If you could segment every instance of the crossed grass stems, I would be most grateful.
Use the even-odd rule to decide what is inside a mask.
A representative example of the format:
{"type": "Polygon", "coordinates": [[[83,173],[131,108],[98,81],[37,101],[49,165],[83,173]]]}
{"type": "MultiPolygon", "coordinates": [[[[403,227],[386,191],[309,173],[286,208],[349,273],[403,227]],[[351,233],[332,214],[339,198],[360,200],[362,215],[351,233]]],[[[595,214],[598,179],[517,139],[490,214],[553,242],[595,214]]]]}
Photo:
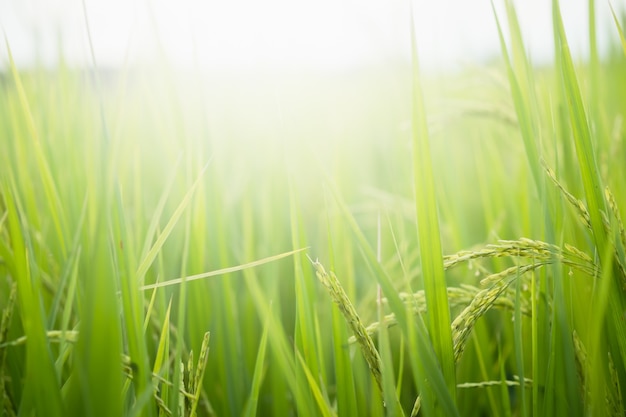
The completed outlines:
{"type": "MultiPolygon", "coordinates": [[[[599,264],[584,252],[566,243],[563,247],[537,240],[522,238],[516,240],[501,240],[496,244],[490,244],[482,249],[473,251],[462,251],[452,255],[444,256],[444,269],[447,270],[464,263],[487,258],[511,258],[516,265],[488,275],[480,281],[482,289],[474,286],[447,287],[447,291],[450,308],[465,306],[452,322],[451,326],[455,364],[459,362],[471,332],[478,319],[491,309],[515,310],[515,295],[509,287],[518,279],[523,280],[528,273],[544,266],[559,262],[573,270],[579,271],[595,279],[601,276],[602,272],[599,264]]],[[[365,326],[333,271],[327,272],[320,262],[309,258],[315,269],[317,277],[324,286],[343,315],[353,334],[348,340],[348,344],[358,344],[378,388],[383,392],[382,373],[382,361],[372,338],[383,326],[388,327],[397,324],[396,316],[392,313],[375,322],[365,326]]],[[[542,161],[545,172],[574,210],[584,227],[591,231],[590,213],[584,203],[569,193],[558,180],[553,170],[542,161]]],[[[611,213],[601,213],[607,235],[612,230],[610,216],[615,222],[621,246],[626,248],[626,234],[616,202],[610,190],[605,187],[605,198],[611,213]]],[[[609,353],[608,365],[611,382],[605,393],[605,400],[608,407],[618,416],[623,409],[617,372],[609,353]]],[[[585,379],[588,362],[586,350],[575,330],[572,335],[579,375],[583,392],[589,391],[585,379]]],[[[415,315],[427,312],[425,292],[421,290],[414,293],[399,293],[400,298],[415,315]]],[[[457,384],[458,388],[472,388],[503,384],[514,386],[522,384],[519,380],[509,381],[486,381],[475,383],[457,384]]],[[[617,244],[613,241],[614,257],[622,282],[621,288],[626,288],[626,270],[619,260],[617,244]]],[[[530,301],[526,298],[521,298],[519,307],[522,314],[531,315],[530,301]]],[[[421,398],[418,394],[410,416],[417,416],[421,406],[421,398]]],[[[531,384],[533,380],[525,379],[523,384],[531,384]]],[[[388,301],[383,297],[383,304],[388,301]]]]}
{"type": "MultiPolygon", "coordinates": [[[[444,257],[444,270],[476,260],[492,258],[511,258],[516,265],[488,275],[480,281],[481,287],[466,285],[446,288],[451,308],[464,308],[451,323],[455,363],[460,360],[471,332],[478,319],[492,308],[513,311],[515,307],[515,296],[510,288],[511,284],[539,268],[558,262],[593,278],[599,278],[602,273],[600,265],[586,253],[568,244],[562,247],[537,240],[522,238],[516,240],[502,240],[475,251],[463,251],[444,257]]],[[[384,315],[383,320],[365,326],[334,272],[327,272],[321,263],[309,258],[315,269],[316,275],[340,310],[353,334],[348,340],[348,344],[358,344],[379,390],[383,390],[381,357],[372,339],[382,326],[390,327],[397,323],[395,314],[384,315]]],[[[182,363],[177,367],[183,381],[180,390],[182,413],[193,415],[199,404],[212,416],[212,408],[207,398],[202,399],[201,385],[208,358],[209,348],[209,333],[205,333],[197,365],[193,364],[193,352],[189,351],[187,364],[182,363]]],[[[26,344],[26,336],[6,343],[8,328],[15,305],[16,286],[13,284],[7,305],[3,311],[0,329],[0,365],[5,361],[7,347],[26,344]]],[[[544,163],[545,172],[573,208],[581,222],[587,229],[591,230],[590,215],[584,203],[569,193],[557,179],[554,171],[544,163]]],[[[602,213],[605,229],[611,231],[611,216],[619,234],[619,243],[626,249],[626,234],[615,199],[607,186],[605,196],[610,213],[602,213]]],[[[608,366],[612,382],[605,394],[607,405],[614,410],[623,410],[617,373],[609,355],[608,366]]],[[[586,392],[585,375],[588,364],[586,349],[575,331],[572,335],[582,389],[586,392]]],[[[424,290],[413,293],[399,293],[401,300],[416,314],[425,313],[427,309],[424,290]]],[[[153,373],[155,402],[164,415],[172,415],[161,395],[159,387],[172,387],[173,383],[157,373],[153,373]]],[[[77,342],[79,331],[63,331],[53,330],[46,333],[51,342],[77,342]]],[[[503,383],[513,386],[522,384],[519,380],[509,381],[487,381],[472,383],[458,384],[458,388],[469,388],[484,387],[503,383]]],[[[122,359],[123,368],[129,382],[133,379],[134,367],[131,357],[124,355],[122,359]]],[[[626,287],[626,270],[617,256],[613,256],[622,280],[622,288],[626,287]]],[[[525,315],[531,315],[530,301],[526,298],[520,298],[520,312],[525,315]]],[[[417,396],[411,415],[416,416],[420,409],[421,399],[417,396]]],[[[530,379],[524,379],[523,384],[533,383],[530,379]]],[[[617,255],[616,242],[612,242],[617,255]]]]}

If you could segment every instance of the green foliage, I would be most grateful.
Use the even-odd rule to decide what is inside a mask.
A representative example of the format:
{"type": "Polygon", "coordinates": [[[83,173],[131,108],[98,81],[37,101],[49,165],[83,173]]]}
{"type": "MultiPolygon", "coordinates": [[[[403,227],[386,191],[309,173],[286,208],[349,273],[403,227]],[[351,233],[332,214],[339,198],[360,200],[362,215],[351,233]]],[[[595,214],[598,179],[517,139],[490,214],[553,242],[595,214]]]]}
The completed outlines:
{"type": "Polygon", "coordinates": [[[467,415],[624,415],[626,376],[626,234],[623,223],[626,92],[624,37],[616,12],[614,50],[605,56],[598,51],[595,1],[590,1],[590,60],[576,63],[570,52],[558,1],[552,0],[555,54],[553,66],[533,67],[512,0],[505,0],[505,16],[496,15],[503,64],[439,78],[441,85],[417,70],[417,45],[413,43],[413,64],[369,69],[351,77],[260,73],[248,84],[240,75],[179,73],[162,61],[163,72],[137,68],[97,74],[97,84],[62,62],[56,70],[19,70],[11,60],[0,80],[0,396],[1,415],[110,416],[322,415],[326,416],[467,415]],[[447,104],[444,113],[433,100],[447,104]]]}

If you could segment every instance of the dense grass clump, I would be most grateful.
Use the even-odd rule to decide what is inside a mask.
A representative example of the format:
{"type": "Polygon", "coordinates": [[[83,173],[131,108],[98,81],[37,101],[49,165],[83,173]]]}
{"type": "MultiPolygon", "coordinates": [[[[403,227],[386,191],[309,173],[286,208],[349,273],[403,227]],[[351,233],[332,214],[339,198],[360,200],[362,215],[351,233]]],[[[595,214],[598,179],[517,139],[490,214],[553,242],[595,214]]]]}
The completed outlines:
{"type": "Polygon", "coordinates": [[[624,415],[626,376],[626,234],[622,218],[626,203],[625,146],[626,46],[618,14],[614,16],[618,37],[607,55],[599,57],[592,23],[589,60],[572,61],[557,0],[553,0],[554,63],[538,69],[529,60],[512,2],[505,0],[506,16],[497,15],[503,60],[496,65],[445,77],[436,84],[419,71],[414,35],[412,65],[390,65],[348,74],[261,73],[225,74],[178,73],[163,61],[164,71],[126,68],[111,74],[73,70],[61,62],[56,70],[20,71],[11,61],[0,82],[0,408],[5,416],[107,416],[338,415],[543,416],[624,415]]]}

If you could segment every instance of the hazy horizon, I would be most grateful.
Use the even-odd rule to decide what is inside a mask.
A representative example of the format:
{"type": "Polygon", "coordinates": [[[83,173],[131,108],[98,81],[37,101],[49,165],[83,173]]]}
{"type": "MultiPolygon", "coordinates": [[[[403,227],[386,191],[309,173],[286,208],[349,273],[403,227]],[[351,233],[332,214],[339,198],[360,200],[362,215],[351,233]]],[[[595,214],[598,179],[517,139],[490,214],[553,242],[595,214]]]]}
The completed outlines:
{"type": "MultiPolygon", "coordinates": [[[[78,67],[92,65],[84,9],[87,14],[97,65],[109,69],[131,67],[165,59],[176,67],[215,70],[286,70],[335,71],[409,60],[409,3],[368,0],[363,2],[322,0],[311,4],[297,4],[283,0],[272,0],[261,4],[250,1],[201,3],[197,0],[183,0],[175,6],[163,1],[145,2],[116,0],[106,1],[85,1],[85,10],[80,0],[26,0],[19,3],[3,0],[0,4],[0,22],[18,66],[24,68],[40,65],[54,68],[58,62],[59,48],[70,65],[78,67]]],[[[432,70],[481,64],[500,55],[496,25],[489,1],[446,0],[439,2],[415,2],[415,21],[421,65],[432,70]]],[[[551,31],[550,1],[515,1],[528,51],[535,63],[548,62],[552,54],[551,31]]],[[[579,59],[587,54],[587,1],[569,0],[561,6],[572,51],[579,59]]],[[[606,49],[609,39],[617,37],[607,2],[596,2],[598,35],[601,50],[606,49]]],[[[3,46],[0,50],[0,70],[7,68],[8,51],[3,46]]],[[[497,2],[496,7],[503,25],[505,21],[503,5],[497,2]]],[[[612,3],[618,12],[624,9],[624,0],[612,3]]]]}

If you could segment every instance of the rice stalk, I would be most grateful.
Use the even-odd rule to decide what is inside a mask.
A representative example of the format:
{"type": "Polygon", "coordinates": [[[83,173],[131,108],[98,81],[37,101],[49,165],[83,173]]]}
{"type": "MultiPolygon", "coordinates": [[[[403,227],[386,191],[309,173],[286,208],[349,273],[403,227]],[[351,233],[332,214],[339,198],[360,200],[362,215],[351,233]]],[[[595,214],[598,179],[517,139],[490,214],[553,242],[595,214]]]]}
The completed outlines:
{"type": "MultiPolygon", "coordinates": [[[[615,199],[608,186],[605,189],[605,199],[610,210],[616,220],[620,238],[622,245],[621,249],[622,255],[620,257],[620,249],[614,241],[613,243],[615,250],[615,259],[624,281],[624,285],[626,288],[626,268],[621,260],[623,257],[623,248],[626,248],[626,234],[615,199]]],[[[566,199],[577,212],[579,218],[583,224],[588,230],[592,230],[590,213],[583,202],[575,197],[565,189],[563,185],[558,180],[553,170],[542,161],[545,170],[548,176],[554,183],[566,199]]],[[[603,211],[602,217],[604,229],[608,234],[611,230],[610,221],[603,211]]]]}
{"type": "Polygon", "coordinates": [[[382,362],[379,354],[373,342],[355,309],[337,278],[333,272],[327,273],[322,265],[318,260],[314,261],[309,258],[316,271],[316,276],[328,291],[332,299],[338,307],[355,336],[370,370],[381,393],[383,392],[381,365],[382,362]]]}
{"type": "Polygon", "coordinates": [[[545,265],[545,263],[536,263],[528,265],[512,267],[491,275],[482,280],[481,283],[492,283],[490,287],[479,292],[472,301],[455,319],[452,324],[452,330],[454,346],[455,362],[458,362],[464,351],[467,339],[477,320],[485,314],[493,305],[498,298],[508,287],[515,279],[526,273],[545,265]]]}
{"type": "MultiPolygon", "coordinates": [[[[186,368],[188,372],[187,378],[183,377],[182,381],[187,380],[187,385],[181,385],[179,391],[181,396],[187,399],[190,405],[190,414],[196,410],[201,397],[202,381],[208,358],[210,333],[206,332],[204,336],[198,361],[195,367],[193,365],[193,352],[189,353],[187,366],[182,365],[183,374],[186,368]]],[[[66,331],[52,330],[45,333],[49,342],[54,342],[58,343],[65,342],[74,343],[78,342],[79,336],[79,331],[66,331]]],[[[128,378],[133,379],[133,375],[136,369],[136,365],[133,361],[130,356],[122,354],[121,361],[125,373],[128,378]]],[[[162,376],[163,368],[159,367],[155,368],[151,375],[155,381],[170,387],[174,386],[172,382],[162,376]]],[[[0,344],[0,354],[8,347],[15,347],[23,345],[27,343],[27,337],[23,336],[11,341],[0,344]]],[[[155,385],[154,396],[157,404],[167,415],[171,415],[171,411],[165,405],[162,398],[158,396],[159,390],[155,385]]],[[[7,308],[3,314],[3,317],[7,317],[7,308]]],[[[12,293],[13,298],[16,296],[12,293]]]]}
{"type": "MultiPolygon", "coordinates": [[[[489,288],[471,293],[468,286],[461,288],[448,288],[448,296],[451,307],[467,303],[467,307],[456,317],[451,326],[452,332],[455,364],[459,361],[464,351],[467,340],[477,320],[493,307],[497,307],[511,309],[515,308],[515,302],[511,299],[502,296],[514,280],[529,272],[557,261],[581,271],[593,277],[598,276],[599,268],[587,254],[571,245],[565,244],[563,248],[559,246],[536,240],[523,238],[516,240],[501,240],[496,244],[492,244],[480,250],[472,251],[463,251],[444,257],[444,268],[447,269],[475,259],[488,258],[509,257],[527,259],[531,259],[533,263],[525,265],[510,267],[502,271],[488,275],[481,281],[481,285],[489,285],[489,288]]],[[[426,312],[425,299],[422,291],[412,294],[400,293],[401,300],[406,303],[412,303],[416,313],[426,312]]],[[[388,327],[396,323],[394,314],[388,314],[382,322],[373,322],[365,329],[365,333],[368,337],[377,332],[382,325],[388,327]]],[[[411,415],[416,416],[421,406],[421,396],[417,396],[411,415]]],[[[349,338],[347,343],[354,343],[358,342],[357,332],[354,336],[349,338]]],[[[520,311],[528,315],[528,305],[520,311]]]]}
{"type": "MultiPolygon", "coordinates": [[[[481,281],[481,284],[492,283],[491,287],[481,291],[473,298],[470,304],[456,317],[451,326],[453,341],[454,355],[455,363],[458,363],[464,351],[467,340],[477,320],[481,317],[491,308],[501,295],[515,279],[520,277],[525,273],[545,265],[546,263],[534,263],[529,265],[512,267],[500,272],[490,275],[481,281]]],[[[421,407],[421,395],[417,396],[411,415],[416,417],[421,407]]]]}
{"type": "Polygon", "coordinates": [[[195,417],[198,404],[202,388],[202,383],[208,359],[209,349],[210,332],[205,332],[203,339],[196,369],[195,376],[190,381],[192,389],[190,391],[194,393],[194,398],[192,399],[190,415],[191,417],[195,417]]]}
{"type": "Polygon", "coordinates": [[[171,416],[172,414],[171,410],[169,409],[164,401],[159,395],[158,389],[157,391],[156,389],[153,396],[158,407],[160,412],[161,412],[167,416],[171,416]]]}
{"type": "Polygon", "coordinates": [[[543,160],[542,163],[545,171],[548,176],[563,195],[576,211],[581,221],[586,228],[590,230],[592,229],[591,222],[591,218],[588,210],[584,203],[580,200],[575,197],[565,189],[563,185],[559,182],[553,169],[548,166],[543,160]]]}
{"type": "MultiPolygon", "coordinates": [[[[595,264],[591,257],[577,248],[566,243],[563,248],[537,240],[522,238],[518,240],[500,240],[498,244],[491,244],[482,249],[473,251],[461,251],[455,254],[444,257],[444,266],[446,270],[464,262],[482,258],[514,257],[532,259],[535,263],[522,267],[521,273],[552,263],[557,260],[594,278],[600,274],[599,266],[595,264]]],[[[480,292],[478,288],[467,285],[460,287],[448,287],[448,298],[451,307],[466,306],[473,302],[480,292]]],[[[399,292],[400,299],[405,303],[412,303],[416,314],[426,312],[424,290],[412,294],[399,292]]],[[[496,298],[492,300],[489,308],[513,309],[515,304],[512,298],[500,296],[505,289],[496,298]]],[[[493,280],[499,280],[504,276],[517,272],[518,267],[512,267],[504,271],[490,275],[481,281],[481,285],[487,285],[493,280]]],[[[375,334],[381,326],[381,322],[373,322],[365,328],[369,335],[375,334]]],[[[395,325],[398,321],[393,313],[385,316],[384,322],[387,327],[395,325]]],[[[527,303],[521,306],[523,314],[530,314],[530,308],[527,303]]],[[[351,344],[356,343],[356,337],[352,336],[347,340],[351,344]]]]}
{"type": "MultiPolygon", "coordinates": [[[[467,307],[482,289],[469,285],[462,285],[459,287],[449,287],[447,288],[450,305],[450,308],[467,307]]],[[[422,314],[426,312],[427,308],[423,290],[413,293],[405,293],[401,292],[399,295],[404,302],[412,305],[415,314],[422,314]]],[[[395,314],[391,313],[384,316],[384,320],[373,322],[366,327],[367,333],[371,336],[377,333],[382,326],[391,327],[397,325],[397,320],[395,314]]],[[[512,295],[498,297],[493,303],[492,308],[512,311],[514,308],[514,300],[512,295]]],[[[522,310],[523,315],[530,315],[531,311],[529,303],[523,299],[522,310]]],[[[349,345],[356,343],[356,336],[351,336],[348,340],[349,345]]],[[[385,298],[382,303],[386,303],[385,298]]]]}
{"type": "Polygon", "coordinates": [[[594,263],[590,256],[579,250],[571,245],[564,245],[564,248],[551,244],[537,240],[525,238],[521,238],[517,240],[499,240],[497,244],[490,244],[482,249],[471,251],[462,251],[444,257],[444,266],[446,270],[462,263],[476,259],[510,257],[523,258],[551,263],[557,260],[586,274],[593,277],[598,276],[599,272],[599,266],[594,263]]]}
{"type": "MultiPolygon", "coordinates": [[[[626,249],[626,233],[616,200],[608,185],[605,189],[605,198],[611,214],[616,223],[618,238],[611,239],[610,242],[614,249],[614,258],[621,273],[622,281],[621,279],[622,288],[626,288],[626,269],[623,261],[626,257],[625,251],[626,249]]],[[[612,233],[611,223],[607,218],[606,223],[606,227],[607,233],[612,233]]]]}
{"type": "Polygon", "coordinates": [[[612,214],[617,222],[619,233],[620,240],[623,247],[626,248],[626,232],[624,226],[618,207],[616,200],[609,187],[607,186],[605,189],[605,198],[612,214]]]}

